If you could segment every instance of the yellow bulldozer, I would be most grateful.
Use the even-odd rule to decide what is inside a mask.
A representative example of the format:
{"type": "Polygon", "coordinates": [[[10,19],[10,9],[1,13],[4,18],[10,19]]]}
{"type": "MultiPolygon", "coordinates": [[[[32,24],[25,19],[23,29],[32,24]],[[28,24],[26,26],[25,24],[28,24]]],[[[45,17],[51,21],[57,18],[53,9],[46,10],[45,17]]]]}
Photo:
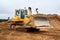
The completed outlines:
{"type": "MultiPolygon", "coordinates": [[[[33,29],[39,29],[37,28],[36,28],[35,21],[35,15],[33,14],[32,13],[31,7],[28,7],[28,9],[24,8],[26,9],[22,9],[16,10],[15,8],[15,12],[13,17],[10,21],[12,22],[10,26],[11,29],[15,29],[17,25],[18,25],[23,28],[30,28],[27,30],[31,29],[29,30],[33,29]]],[[[38,15],[38,9],[37,7],[36,12],[38,15]]],[[[38,19],[39,19],[39,18],[38,17],[38,19]]],[[[38,25],[38,24],[37,23],[37,25],[38,25]]]]}

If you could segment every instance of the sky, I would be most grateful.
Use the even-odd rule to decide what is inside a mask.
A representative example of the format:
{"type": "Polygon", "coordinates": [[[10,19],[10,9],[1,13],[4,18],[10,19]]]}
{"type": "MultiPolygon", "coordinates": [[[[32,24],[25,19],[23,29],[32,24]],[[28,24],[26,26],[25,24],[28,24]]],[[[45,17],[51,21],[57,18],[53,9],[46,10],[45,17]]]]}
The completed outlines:
{"type": "Polygon", "coordinates": [[[25,7],[32,7],[32,13],[35,13],[35,8],[38,8],[39,9],[39,13],[44,14],[59,14],[60,16],[60,0],[0,0],[0,20],[2,18],[3,19],[7,19],[8,17],[12,18],[13,16],[13,14],[15,9],[23,9],[25,7]]]}

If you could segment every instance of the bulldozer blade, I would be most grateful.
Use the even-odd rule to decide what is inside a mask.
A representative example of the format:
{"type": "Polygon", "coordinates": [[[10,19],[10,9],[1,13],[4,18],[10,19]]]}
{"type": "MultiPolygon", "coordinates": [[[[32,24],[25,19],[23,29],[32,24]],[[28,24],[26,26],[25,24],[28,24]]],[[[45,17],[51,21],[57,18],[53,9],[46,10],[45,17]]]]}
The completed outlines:
{"type": "Polygon", "coordinates": [[[50,27],[50,24],[48,19],[44,17],[35,17],[34,20],[35,26],[38,27],[50,27]]]}

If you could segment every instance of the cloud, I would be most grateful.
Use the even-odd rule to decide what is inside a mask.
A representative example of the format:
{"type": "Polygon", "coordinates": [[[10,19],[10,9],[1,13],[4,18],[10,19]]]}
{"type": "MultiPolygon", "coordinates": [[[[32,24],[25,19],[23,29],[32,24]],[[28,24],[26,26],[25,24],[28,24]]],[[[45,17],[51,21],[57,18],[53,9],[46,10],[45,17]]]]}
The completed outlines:
{"type": "MultiPolygon", "coordinates": [[[[39,12],[44,13],[55,13],[59,14],[60,12],[60,0],[0,0],[0,14],[4,13],[3,14],[8,14],[8,15],[13,13],[14,11],[14,9],[18,9],[26,7],[30,7],[28,6],[32,7],[32,10],[35,10],[35,8],[39,8],[39,12]]],[[[5,15],[5,16],[6,16],[7,15],[5,15]]],[[[13,16],[13,15],[12,14],[12,16],[13,16]]]]}

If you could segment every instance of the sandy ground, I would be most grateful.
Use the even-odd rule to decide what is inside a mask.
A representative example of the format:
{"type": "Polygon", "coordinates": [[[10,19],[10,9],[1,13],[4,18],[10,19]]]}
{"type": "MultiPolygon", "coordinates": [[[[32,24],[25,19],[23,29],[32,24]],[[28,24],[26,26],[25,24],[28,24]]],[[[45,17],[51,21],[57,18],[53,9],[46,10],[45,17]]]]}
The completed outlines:
{"type": "Polygon", "coordinates": [[[50,31],[45,31],[33,32],[28,32],[17,30],[10,30],[8,29],[9,27],[8,23],[0,23],[0,40],[60,40],[60,20],[59,22],[56,18],[56,20],[50,20],[50,24],[55,28],[48,30],[50,31]]]}

